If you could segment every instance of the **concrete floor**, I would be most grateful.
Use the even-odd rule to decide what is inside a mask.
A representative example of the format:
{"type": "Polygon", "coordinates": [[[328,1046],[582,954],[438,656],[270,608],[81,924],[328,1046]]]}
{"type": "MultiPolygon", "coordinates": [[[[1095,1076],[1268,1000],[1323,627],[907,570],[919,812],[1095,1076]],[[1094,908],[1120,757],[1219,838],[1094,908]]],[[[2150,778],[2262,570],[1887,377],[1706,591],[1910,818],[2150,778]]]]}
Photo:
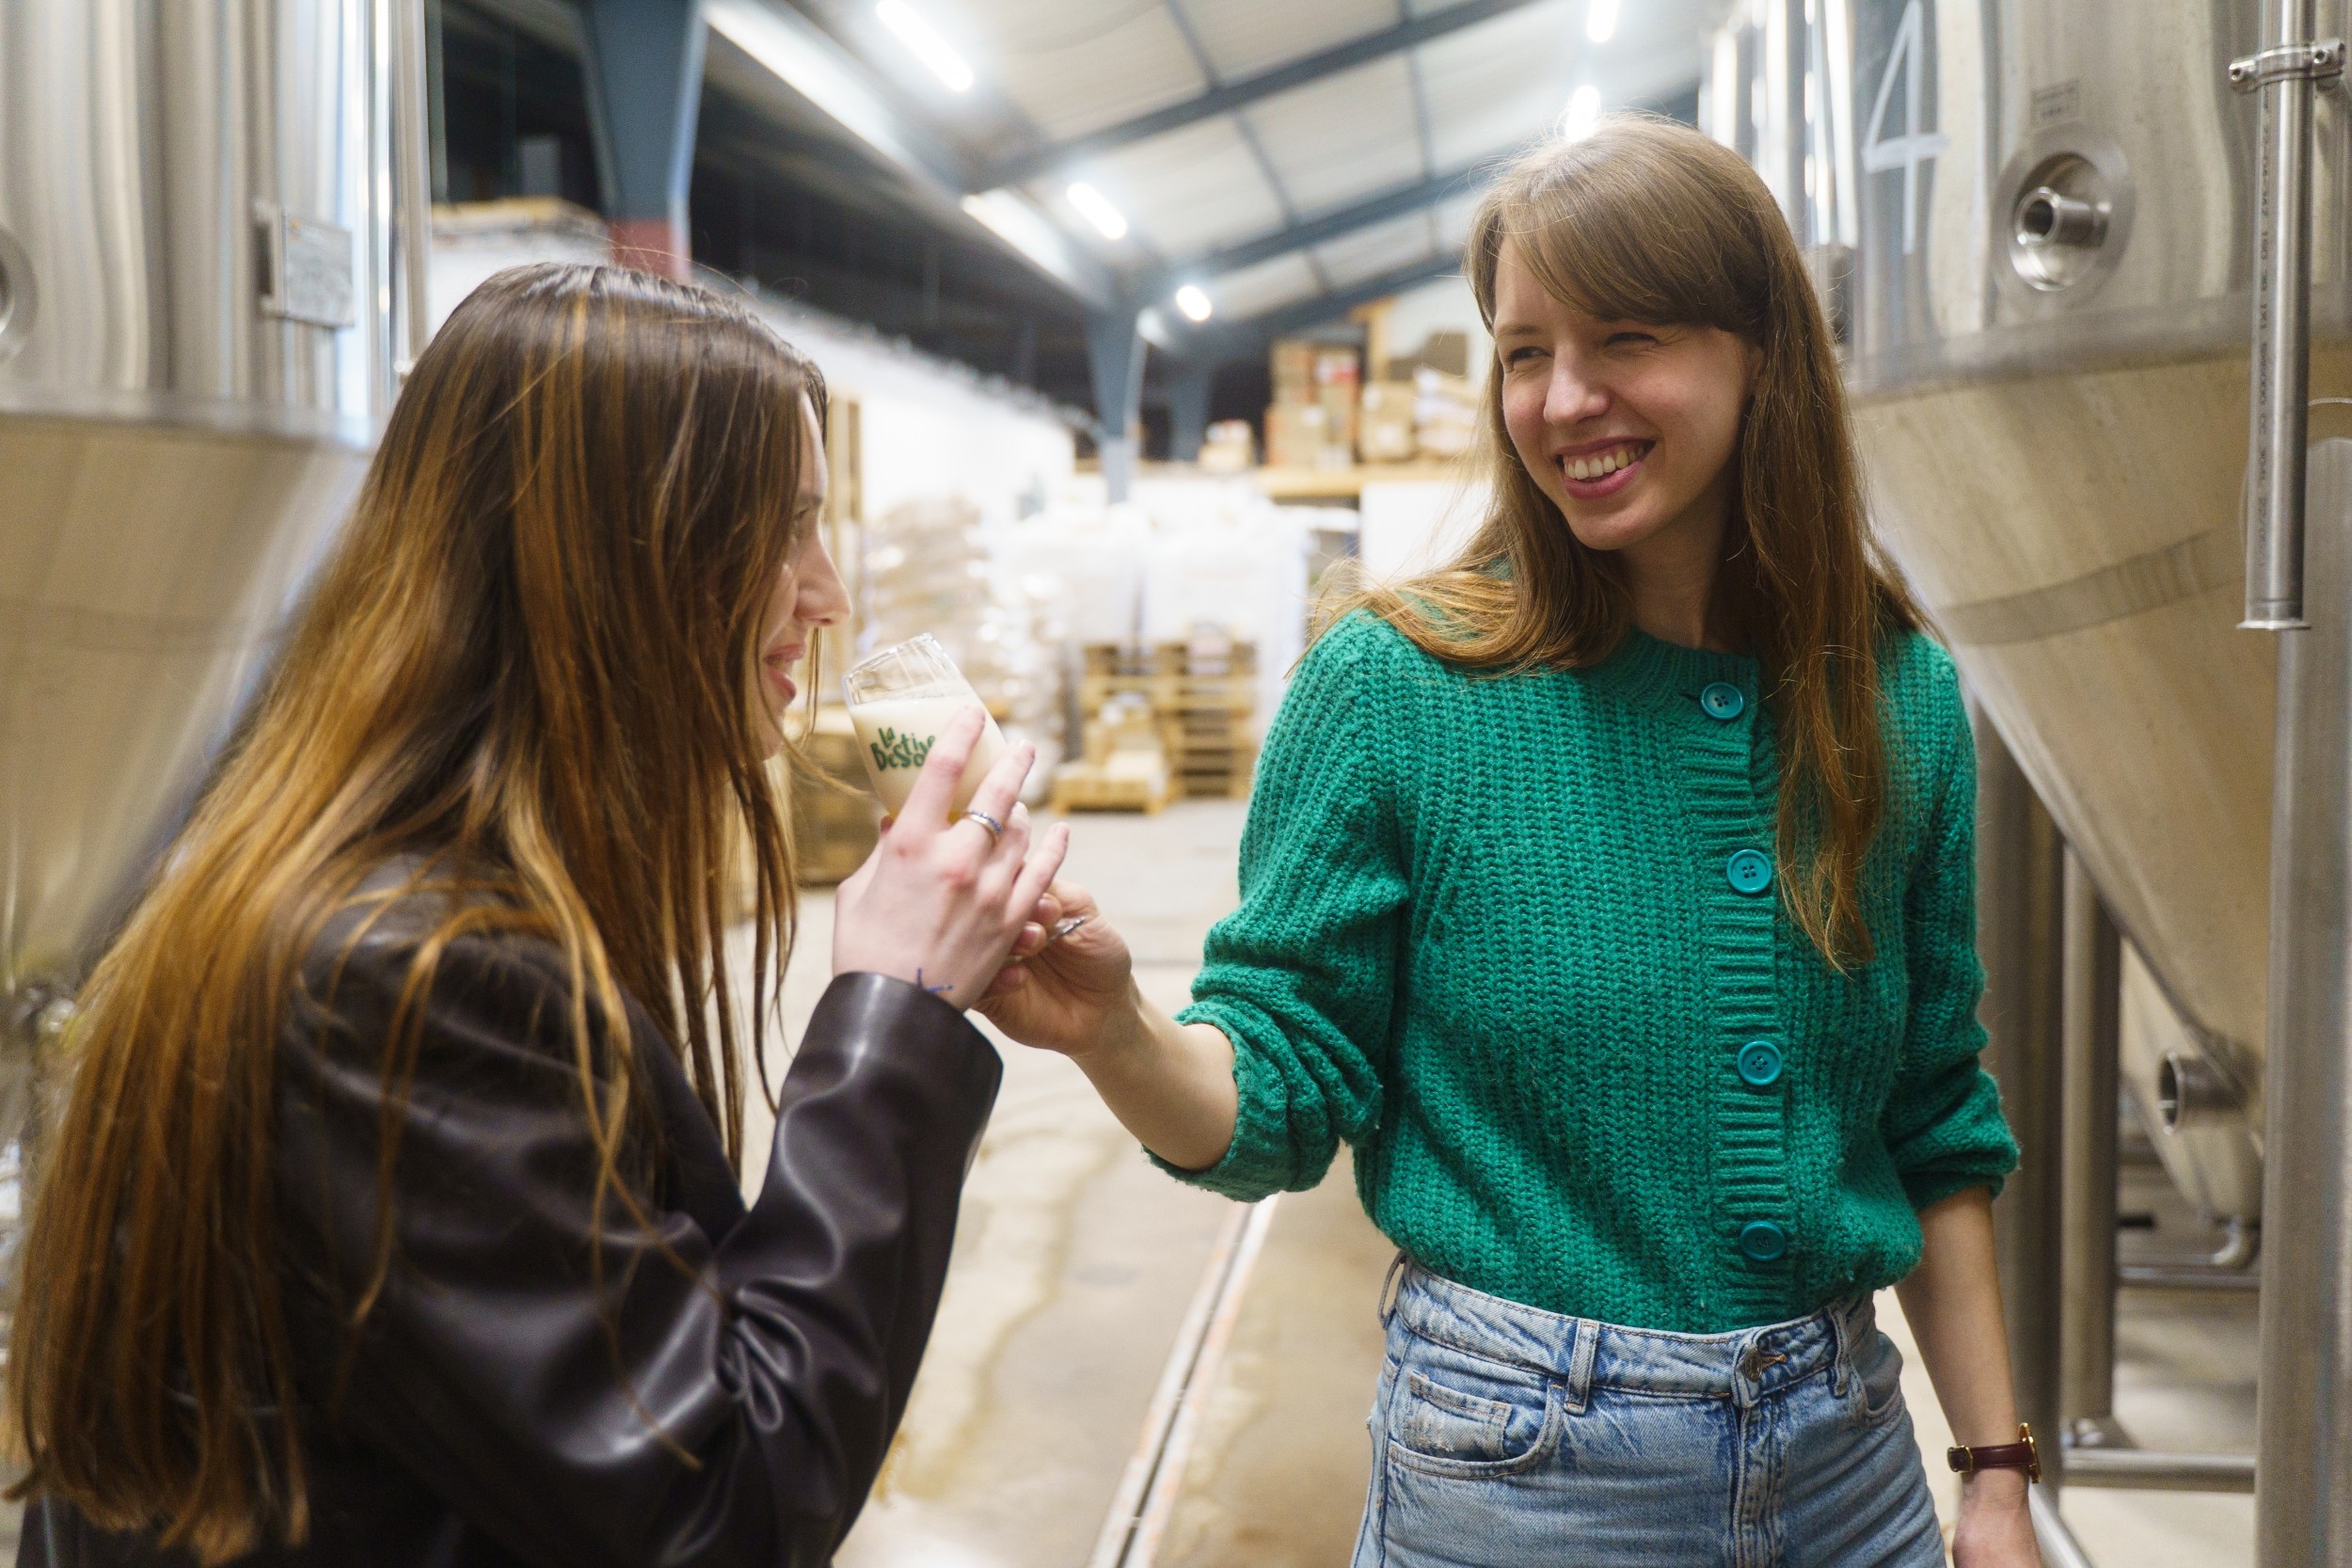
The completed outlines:
{"type": "MultiPolygon", "coordinates": [[[[1005,1043],[1006,1085],[970,1183],[942,1314],[898,1442],[873,1499],[837,1560],[846,1568],[1080,1568],[1088,1562],[1189,1302],[1232,1208],[1153,1171],[1067,1061],[1005,1043]]],[[[1203,1380],[1203,1415],[1155,1560],[1165,1568],[1338,1568],[1349,1558],[1369,1465],[1364,1424],[1382,1348],[1375,1304],[1392,1250],[1361,1215],[1343,1157],[1322,1187],[1279,1204],[1223,1357],[1203,1380]]],[[[1192,802],[1153,817],[1080,817],[1069,875],[1091,887],[1136,948],[1146,990],[1166,1006],[1182,1005],[1206,927],[1232,905],[1241,805],[1192,802]]],[[[2248,1451],[2253,1444],[2254,1300],[2251,1296],[2128,1291],[2119,1307],[2117,1417],[2149,1448],[2248,1451]]],[[[2252,1562],[2250,1497],[2072,1490],[2062,1513],[2103,1568],[2240,1568],[2252,1562]]],[[[2213,1244],[2152,1169],[2126,1168],[2122,1209],[2155,1214],[2156,1230],[2126,1239],[2132,1249],[2184,1254],[2213,1244]]],[[[818,893],[806,898],[800,951],[786,982],[787,1037],[794,1039],[827,979],[833,902],[818,893]]],[[[1890,1293],[1880,1318],[1907,1352],[1906,1390],[1947,1524],[1958,1486],[1941,1461],[1948,1435],[1890,1293]]],[[[0,1507],[0,1560],[14,1560],[14,1509],[0,1507]]],[[[764,1169],[768,1125],[752,1127],[746,1168],[764,1169]]]]}
{"type": "MultiPolygon", "coordinates": [[[[1007,1044],[1007,1085],[972,1183],[938,1330],[883,1484],[839,1558],[845,1568],[1077,1568],[1087,1564],[1186,1305],[1230,1210],[1152,1171],[1066,1062],[1007,1044]]],[[[1382,1348],[1375,1305],[1392,1249],[1361,1214],[1344,1158],[1322,1186],[1279,1205],[1225,1354],[1205,1381],[1203,1416],[1155,1561],[1163,1568],[1339,1568],[1351,1550],[1369,1465],[1364,1424],[1382,1348]]],[[[1183,1002],[1205,928],[1231,906],[1242,808],[1222,802],[1181,804],[1155,817],[1078,817],[1070,875],[1092,888],[1135,946],[1147,990],[1168,1006],[1183,1002]]],[[[2253,1298],[2249,1296],[2128,1291],[2119,1307],[2117,1417],[2149,1448],[2248,1451],[2252,1446],[2253,1298]]],[[[2250,1497],[2069,1490],[2061,1510],[2096,1561],[2122,1568],[2236,1568],[2252,1563],[2250,1497]]],[[[1959,1487],[1941,1459],[1949,1437],[1890,1291],[1880,1315],[1907,1354],[1906,1388],[1947,1527],[1959,1487]]],[[[2212,1244],[2152,1170],[2127,1169],[2123,1209],[2156,1212],[2160,1229],[2137,1246],[2182,1254],[2212,1244]]],[[[814,895],[787,1000],[795,1031],[822,984],[831,900],[814,895]]]]}

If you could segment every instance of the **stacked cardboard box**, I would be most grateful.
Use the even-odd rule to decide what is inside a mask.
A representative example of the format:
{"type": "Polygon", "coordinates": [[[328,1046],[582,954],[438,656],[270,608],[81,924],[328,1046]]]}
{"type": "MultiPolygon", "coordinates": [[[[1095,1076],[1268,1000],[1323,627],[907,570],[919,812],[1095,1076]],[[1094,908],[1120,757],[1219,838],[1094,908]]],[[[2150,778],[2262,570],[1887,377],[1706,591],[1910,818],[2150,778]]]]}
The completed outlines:
{"type": "Polygon", "coordinates": [[[1282,339],[1272,346],[1270,364],[1275,400],[1266,414],[1266,456],[1269,467],[1345,467],[1354,462],[1359,399],[1360,372],[1357,353],[1352,347],[1282,339]]]}
{"type": "Polygon", "coordinates": [[[1464,455],[1471,449],[1481,415],[1474,385],[1468,378],[1423,367],[1416,372],[1414,380],[1414,441],[1420,456],[1430,459],[1451,459],[1464,455]]]}
{"type": "Polygon", "coordinates": [[[1315,356],[1315,398],[1325,414],[1327,445],[1320,466],[1344,467],[1353,464],[1359,410],[1361,378],[1358,355],[1352,347],[1326,345],[1319,347],[1315,356]]]}
{"type": "Polygon", "coordinates": [[[1320,467],[1328,443],[1326,412],[1317,403],[1287,404],[1279,401],[1268,407],[1265,418],[1266,462],[1270,467],[1320,467]]]}
{"type": "Polygon", "coordinates": [[[1253,451],[1252,433],[1247,420],[1233,420],[1214,422],[1208,426],[1199,458],[1200,466],[1204,472],[1225,474],[1243,472],[1251,466],[1253,451]]]}
{"type": "Polygon", "coordinates": [[[1422,370],[1434,370],[1454,377],[1467,377],[1470,372],[1468,333],[1460,331],[1435,331],[1428,334],[1419,348],[1412,353],[1388,358],[1382,370],[1383,378],[1393,380],[1413,380],[1422,370]]]}
{"type": "Polygon", "coordinates": [[[1363,387],[1359,435],[1359,448],[1363,461],[1369,464],[1410,461],[1416,454],[1416,387],[1411,380],[1372,382],[1363,387]]]}

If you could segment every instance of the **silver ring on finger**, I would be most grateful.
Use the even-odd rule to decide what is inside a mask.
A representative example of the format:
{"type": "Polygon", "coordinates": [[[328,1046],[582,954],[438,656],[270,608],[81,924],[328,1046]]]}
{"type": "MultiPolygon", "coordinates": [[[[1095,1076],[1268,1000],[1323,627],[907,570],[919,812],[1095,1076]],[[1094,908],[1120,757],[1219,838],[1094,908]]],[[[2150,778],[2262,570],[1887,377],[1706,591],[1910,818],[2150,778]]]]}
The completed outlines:
{"type": "Polygon", "coordinates": [[[991,833],[993,842],[1000,842],[1004,830],[1003,825],[988,814],[976,810],[967,810],[964,815],[965,819],[975,821],[985,828],[991,833]]]}

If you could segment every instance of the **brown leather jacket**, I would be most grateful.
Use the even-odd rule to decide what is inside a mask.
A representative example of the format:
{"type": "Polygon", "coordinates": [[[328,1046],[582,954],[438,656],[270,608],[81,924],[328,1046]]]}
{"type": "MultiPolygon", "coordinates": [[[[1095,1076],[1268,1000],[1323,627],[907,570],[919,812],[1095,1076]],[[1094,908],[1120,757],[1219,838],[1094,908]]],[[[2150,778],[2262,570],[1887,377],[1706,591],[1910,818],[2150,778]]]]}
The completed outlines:
{"type": "MultiPolygon", "coordinates": [[[[565,978],[552,947],[510,940],[458,940],[441,959],[401,1130],[392,1196],[397,1261],[355,1345],[339,1327],[336,1305],[369,1276],[376,1233],[382,1044],[420,919],[406,905],[376,922],[329,988],[350,919],[322,939],[279,1047],[278,1217],[287,1265],[286,1307],[304,1388],[312,1528],[305,1546],[259,1553],[251,1563],[344,1568],[826,1563],[858,1513],[900,1418],[940,1299],[962,1183],[1001,1079],[996,1053],[957,1010],[913,986],[871,974],[840,976],[824,994],[785,1082],[774,1149],[757,1200],[747,1212],[715,1131],[670,1052],[643,1051],[660,1111],[651,1242],[615,1204],[603,1218],[601,1294],[592,1247],[596,1158],[570,1051],[565,978]],[[350,1381],[338,1401],[329,1394],[347,1348],[350,1381]]],[[[142,1537],[101,1534],[69,1507],[36,1497],[26,1514],[19,1562],[28,1568],[185,1563],[142,1537]]],[[[660,1039],[641,1015],[634,1038],[660,1039]]]]}

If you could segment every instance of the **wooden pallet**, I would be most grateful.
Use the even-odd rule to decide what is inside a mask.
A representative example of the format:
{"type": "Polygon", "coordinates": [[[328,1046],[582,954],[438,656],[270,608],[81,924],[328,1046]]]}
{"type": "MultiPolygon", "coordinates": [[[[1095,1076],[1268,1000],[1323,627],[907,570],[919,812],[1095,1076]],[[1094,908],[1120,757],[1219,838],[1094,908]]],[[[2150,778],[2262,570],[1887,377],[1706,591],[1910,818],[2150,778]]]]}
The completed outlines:
{"type": "Polygon", "coordinates": [[[1084,674],[1130,676],[1168,675],[1213,677],[1254,675],[1257,666],[1255,643],[1244,641],[1213,646],[1169,641],[1152,644],[1095,643],[1083,644],[1084,674]]]}
{"type": "Polygon", "coordinates": [[[1187,769],[1177,774],[1177,785],[1184,800],[1247,800],[1250,796],[1254,774],[1249,770],[1216,770],[1198,772],[1187,769]]]}
{"type": "Polygon", "coordinates": [[[1099,764],[1067,763],[1056,770],[1048,808],[1062,814],[1082,811],[1120,811],[1156,815],[1171,799],[1171,779],[1163,769],[1148,773],[1118,772],[1099,764]]]}
{"type": "Polygon", "coordinates": [[[1189,729],[1168,746],[1169,765],[1184,799],[1246,799],[1249,793],[1258,753],[1256,740],[1236,727],[1189,729]]]}
{"type": "Polygon", "coordinates": [[[1100,713],[1106,703],[1121,695],[1141,695],[1156,713],[1200,712],[1247,715],[1255,710],[1257,691],[1254,674],[1206,676],[1173,673],[1089,673],[1080,679],[1081,710],[1089,714],[1100,713]]]}

